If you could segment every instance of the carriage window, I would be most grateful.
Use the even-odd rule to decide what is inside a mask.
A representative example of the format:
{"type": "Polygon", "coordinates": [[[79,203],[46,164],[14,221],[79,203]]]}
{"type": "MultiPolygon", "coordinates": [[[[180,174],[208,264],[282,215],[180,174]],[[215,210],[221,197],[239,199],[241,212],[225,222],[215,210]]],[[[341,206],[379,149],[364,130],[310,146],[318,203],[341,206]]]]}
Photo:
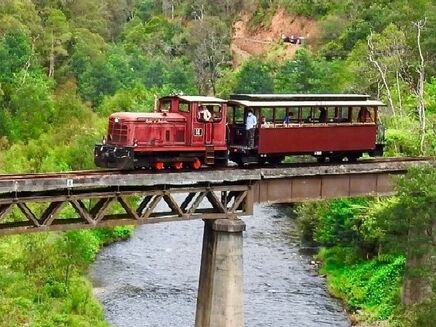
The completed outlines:
{"type": "Polygon", "coordinates": [[[302,108],[301,109],[301,120],[304,122],[313,122],[314,118],[312,114],[312,108],[310,107],[304,107],[302,108]]]}
{"type": "Polygon", "coordinates": [[[349,122],[349,115],[348,108],[344,107],[339,107],[338,110],[338,116],[334,119],[336,119],[336,122],[349,122]]]}
{"type": "Polygon", "coordinates": [[[184,102],[180,102],[179,105],[179,109],[177,109],[181,112],[183,112],[188,113],[190,108],[189,107],[189,103],[184,102]]]}
{"type": "Polygon", "coordinates": [[[332,107],[326,107],[327,111],[327,122],[335,122],[336,110],[338,108],[332,107]]]}
{"type": "Polygon", "coordinates": [[[374,108],[362,107],[358,109],[360,110],[359,111],[357,117],[357,121],[363,123],[370,123],[374,121],[374,108]]]}
{"type": "Polygon", "coordinates": [[[263,118],[264,118],[266,122],[271,123],[273,123],[274,111],[274,109],[272,108],[262,108],[261,113],[260,121],[261,120],[262,122],[263,118]]]}
{"type": "Polygon", "coordinates": [[[285,123],[289,123],[286,112],[286,108],[276,108],[275,111],[275,119],[274,123],[280,124],[285,123]]]}
{"type": "Polygon", "coordinates": [[[288,108],[288,115],[287,113],[288,118],[288,122],[291,123],[297,123],[298,121],[298,108],[288,108]]]}

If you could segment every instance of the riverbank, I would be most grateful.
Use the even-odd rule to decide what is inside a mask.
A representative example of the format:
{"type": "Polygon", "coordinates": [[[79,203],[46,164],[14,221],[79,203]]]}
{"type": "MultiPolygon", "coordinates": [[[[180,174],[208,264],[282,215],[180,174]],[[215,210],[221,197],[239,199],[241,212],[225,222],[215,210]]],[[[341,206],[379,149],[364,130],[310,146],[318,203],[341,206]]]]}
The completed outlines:
{"type": "Polygon", "coordinates": [[[295,210],[302,240],[322,248],[317,257],[322,263],[320,273],[326,276],[330,293],[344,302],[354,323],[371,323],[400,327],[433,327],[436,320],[436,292],[434,259],[435,250],[434,241],[434,219],[435,179],[436,175],[433,166],[412,167],[407,175],[397,180],[397,196],[383,198],[367,198],[341,199],[302,204],[295,210]]]}
{"type": "Polygon", "coordinates": [[[92,230],[74,231],[62,233],[43,233],[30,235],[5,237],[0,239],[0,327],[21,326],[37,326],[52,327],[66,326],[70,327],[81,326],[105,327],[109,326],[105,319],[101,305],[92,294],[92,286],[86,276],[89,265],[93,260],[103,245],[124,239],[132,233],[130,228],[121,227],[113,230],[92,230]]]}

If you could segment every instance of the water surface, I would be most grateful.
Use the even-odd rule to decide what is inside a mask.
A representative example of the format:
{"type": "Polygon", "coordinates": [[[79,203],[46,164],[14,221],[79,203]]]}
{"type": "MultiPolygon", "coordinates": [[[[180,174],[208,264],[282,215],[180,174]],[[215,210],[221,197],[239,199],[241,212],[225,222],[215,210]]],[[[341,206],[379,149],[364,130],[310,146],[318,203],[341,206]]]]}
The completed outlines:
{"type": "MultiPolygon", "coordinates": [[[[110,245],[102,251],[91,270],[91,275],[97,296],[103,303],[107,320],[114,325],[121,327],[158,326],[162,327],[193,326],[194,322],[202,241],[203,221],[188,221],[140,226],[130,240],[110,245]]],[[[245,219],[247,230],[244,234],[244,262],[245,314],[246,326],[253,327],[267,326],[282,327],[296,326],[301,327],[333,326],[346,327],[351,326],[339,303],[327,295],[324,280],[316,274],[310,263],[311,258],[303,255],[299,252],[295,221],[287,216],[289,210],[283,207],[267,206],[255,206],[254,216],[245,219]]]]}

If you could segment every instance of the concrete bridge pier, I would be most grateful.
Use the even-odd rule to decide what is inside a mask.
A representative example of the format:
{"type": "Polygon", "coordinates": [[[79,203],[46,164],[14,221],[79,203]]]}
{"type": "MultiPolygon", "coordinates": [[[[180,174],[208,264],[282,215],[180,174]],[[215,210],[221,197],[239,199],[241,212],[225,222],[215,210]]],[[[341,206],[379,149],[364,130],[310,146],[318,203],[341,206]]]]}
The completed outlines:
{"type": "Polygon", "coordinates": [[[244,327],[243,287],[243,260],[242,249],[243,245],[242,232],[245,231],[245,223],[239,219],[219,219],[215,220],[205,220],[202,254],[200,272],[195,325],[197,327],[244,327]]]}

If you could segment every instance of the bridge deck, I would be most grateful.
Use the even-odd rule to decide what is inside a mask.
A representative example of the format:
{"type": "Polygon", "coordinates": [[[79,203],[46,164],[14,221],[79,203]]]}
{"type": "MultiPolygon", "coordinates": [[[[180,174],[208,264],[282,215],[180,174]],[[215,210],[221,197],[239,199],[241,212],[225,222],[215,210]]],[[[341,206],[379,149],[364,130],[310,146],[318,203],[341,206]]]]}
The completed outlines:
{"type": "Polygon", "coordinates": [[[403,173],[409,166],[426,163],[434,164],[434,158],[387,158],[379,160],[363,160],[357,163],[331,164],[302,163],[296,164],[288,164],[276,167],[242,169],[234,167],[219,170],[205,169],[200,171],[182,172],[171,172],[159,173],[148,171],[121,171],[117,170],[85,171],[63,173],[4,175],[0,175],[0,196],[7,194],[26,192],[43,192],[68,189],[72,191],[80,189],[92,188],[150,186],[175,185],[179,186],[183,185],[216,184],[238,183],[244,181],[255,181],[296,177],[335,175],[357,175],[379,173],[403,173]]]}
{"type": "Polygon", "coordinates": [[[207,169],[195,172],[183,172],[153,173],[149,171],[134,171],[130,172],[111,170],[87,171],[65,173],[0,175],[0,235],[41,231],[99,227],[133,224],[141,224],[192,219],[206,219],[231,218],[252,214],[254,202],[293,202],[345,196],[380,195],[392,194],[393,190],[391,175],[402,174],[411,166],[426,163],[436,165],[433,158],[390,159],[367,160],[351,164],[290,164],[277,167],[245,169],[233,167],[220,170],[207,169]]]}

